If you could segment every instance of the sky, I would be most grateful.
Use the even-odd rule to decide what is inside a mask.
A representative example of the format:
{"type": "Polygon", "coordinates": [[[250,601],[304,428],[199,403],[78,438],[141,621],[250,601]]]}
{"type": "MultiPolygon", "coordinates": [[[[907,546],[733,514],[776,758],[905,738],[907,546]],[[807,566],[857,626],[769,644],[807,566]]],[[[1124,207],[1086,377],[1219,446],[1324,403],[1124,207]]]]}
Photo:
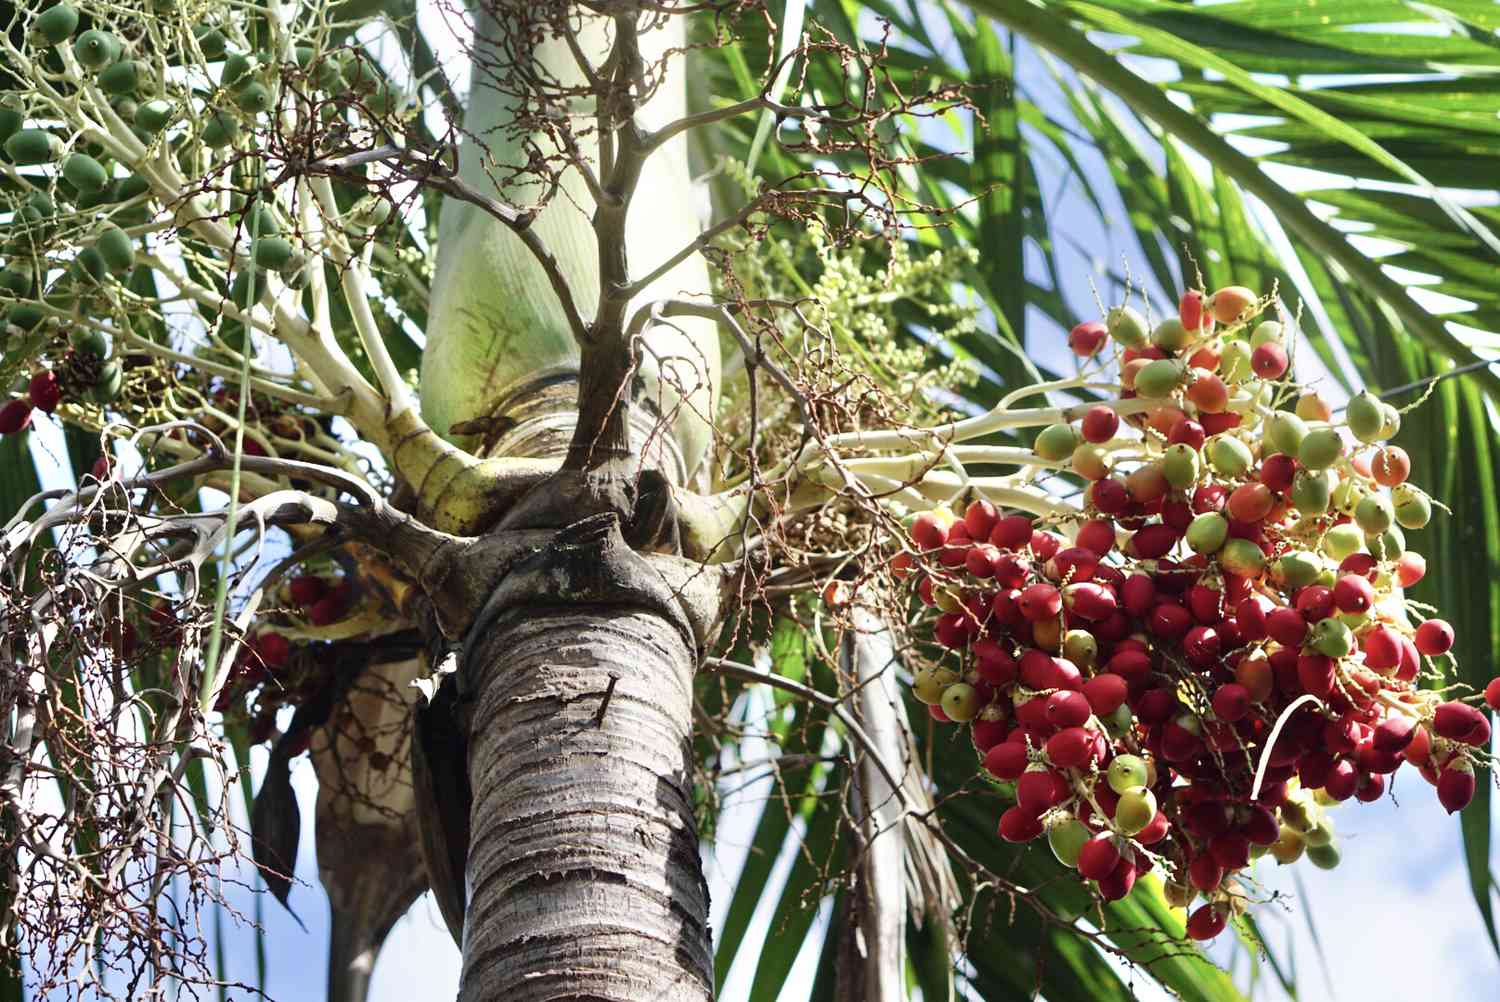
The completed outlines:
{"type": "MultiPolygon", "coordinates": [[[[1465,1000],[1495,997],[1500,965],[1485,936],[1468,885],[1457,821],[1443,813],[1429,787],[1409,769],[1402,769],[1391,796],[1371,805],[1350,805],[1334,812],[1345,860],[1335,871],[1322,871],[1306,864],[1284,869],[1265,859],[1254,872],[1270,900],[1256,914],[1274,950],[1296,970],[1304,999],[1395,1002],[1418,998],[1465,1000]]],[[[317,881],[312,832],[314,781],[310,764],[302,758],[293,765],[293,784],[303,808],[304,832],[291,902],[306,927],[301,927],[267,897],[263,902],[269,996],[279,1002],[322,1002],[328,923],[326,900],[317,881]]],[[[429,895],[422,897],[397,924],[376,965],[370,999],[377,1002],[453,998],[461,959],[429,895]]],[[[1075,238],[1059,244],[1060,265],[1073,280],[1064,293],[1085,316],[1092,297],[1087,280],[1119,265],[1120,254],[1139,256],[1122,210],[1116,206],[1118,225],[1100,232],[1093,212],[1083,207],[1077,185],[1044,185],[1050,211],[1075,238]]],[[[763,791],[753,787],[743,792],[720,825],[720,841],[705,851],[716,929],[721,923],[763,791]]],[[[1043,362],[1065,362],[1062,334],[1038,313],[1031,317],[1030,352],[1043,362]]],[[[226,942],[234,973],[250,981],[255,977],[251,933],[241,929],[226,942]]],[[[810,983],[816,941],[802,955],[782,998],[786,1002],[802,998],[810,983]]],[[[1211,952],[1247,985],[1249,958],[1224,936],[1211,952]]],[[[745,963],[732,969],[722,1002],[742,1002],[749,988],[745,963]]],[[[770,914],[757,914],[743,952],[753,956],[755,943],[771,933],[770,914]]],[[[1040,64],[1022,59],[1017,70],[1030,81],[1046,78],[1040,64]]],[[[32,442],[35,450],[57,448],[45,422],[32,442]]],[[[1279,1000],[1285,996],[1263,976],[1256,999],[1279,1000]]],[[[1079,149],[1086,172],[1102,171],[1105,165],[1090,151],[1079,149]]],[[[1142,1000],[1165,999],[1165,993],[1135,978],[1142,1000]]],[[[776,887],[790,865],[791,843],[769,882],[776,887]]],[[[438,27],[431,5],[424,5],[423,27],[438,27]]],[[[1313,351],[1298,352],[1299,365],[1316,364],[1313,351]]],[[[457,47],[443,46],[451,70],[457,47]]],[[[256,749],[256,774],[264,767],[264,751],[256,749]]],[[[1497,798],[1491,825],[1500,825],[1500,802],[1497,798]]],[[[1492,869],[1500,860],[1498,849],[1491,854],[1492,869]]],[[[1114,192],[1107,182],[1096,190],[1114,192]]]]}

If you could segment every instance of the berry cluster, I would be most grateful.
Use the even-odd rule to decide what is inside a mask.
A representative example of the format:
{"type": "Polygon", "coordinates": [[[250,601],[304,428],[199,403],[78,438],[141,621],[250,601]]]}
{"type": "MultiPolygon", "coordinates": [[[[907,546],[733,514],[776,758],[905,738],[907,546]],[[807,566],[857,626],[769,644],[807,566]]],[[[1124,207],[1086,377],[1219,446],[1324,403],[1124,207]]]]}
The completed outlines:
{"type": "MultiPolygon", "coordinates": [[[[1211,939],[1248,900],[1237,875],[1261,854],[1331,868],[1340,860],[1326,807],[1345,800],[1376,801],[1402,762],[1415,766],[1450,813],[1467,805],[1475,789],[1473,765],[1489,745],[1489,719],[1470,702],[1417,685],[1455,642],[1450,624],[1432,617],[1415,624],[1402,590],[1422,578],[1426,565],[1403,538],[1431,518],[1433,500],[1407,482],[1409,457],[1386,440],[1399,428],[1399,413],[1367,393],[1354,398],[1340,422],[1314,393],[1286,408],[1288,355],[1279,321],[1255,322],[1264,305],[1247,289],[1185,294],[1178,315],[1150,329],[1140,313],[1123,307],[1072,331],[1069,344],[1083,358],[1119,345],[1122,394],[1039,432],[1033,448],[1040,463],[1069,467],[1086,482],[1084,512],[1071,522],[1004,513],[980,496],[960,516],[944,507],[916,515],[908,527],[917,556],[902,555],[899,573],[914,573],[921,601],[937,610],[934,639],[953,654],[915,674],[913,690],[939,720],[967,723],[988,774],[1014,786],[1015,802],[999,818],[999,835],[1016,843],[1046,837],[1057,858],[1093,882],[1106,901],[1126,896],[1140,873],[1161,867],[1171,903],[1183,907],[1204,896],[1187,923],[1192,938],[1211,939]]],[[[1499,678],[1484,693],[1491,707],[1500,707],[1499,678]]]]}

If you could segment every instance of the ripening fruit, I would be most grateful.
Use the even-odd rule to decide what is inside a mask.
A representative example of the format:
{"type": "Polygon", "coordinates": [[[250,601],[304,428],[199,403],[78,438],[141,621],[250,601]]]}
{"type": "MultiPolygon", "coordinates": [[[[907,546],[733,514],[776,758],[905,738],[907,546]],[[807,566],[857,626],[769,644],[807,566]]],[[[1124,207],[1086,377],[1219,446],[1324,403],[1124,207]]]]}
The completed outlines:
{"type": "MultiPolygon", "coordinates": [[[[1131,754],[1122,754],[1115,757],[1109,765],[1106,776],[1109,786],[1115,793],[1123,795],[1131,789],[1148,786],[1151,777],[1147,760],[1131,754]]],[[[1113,676],[1098,676],[1102,678],[1113,676]]]]}
{"type": "Polygon", "coordinates": [[[999,834],[1004,840],[1015,843],[1027,842],[1041,835],[1043,829],[1040,818],[1018,806],[1012,806],[1001,815],[999,823],[999,834]]]}
{"type": "Polygon", "coordinates": [[[974,687],[966,683],[958,683],[948,687],[942,694],[940,702],[941,707],[950,719],[956,722],[963,723],[973,720],[982,708],[981,697],[974,687]]]}
{"type": "Polygon", "coordinates": [[[1114,816],[1115,825],[1122,834],[1135,835],[1147,827],[1155,817],[1158,808],[1155,796],[1148,788],[1140,787],[1129,790],[1121,795],[1114,816]]]}
{"type": "Polygon", "coordinates": [[[1101,444],[1112,439],[1118,431],[1120,420],[1116,411],[1104,405],[1096,405],[1086,412],[1080,423],[1080,429],[1083,439],[1088,443],[1101,444]]]}
{"type": "Polygon", "coordinates": [[[33,23],[32,31],[34,35],[52,46],[60,45],[72,36],[78,27],[79,14],[76,8],[71,4],[65,2],[56,4],[41,13],[33,23]]]}
{"type": "Polygon", "coordinates": [[[1307,421],[1329,421],[1332,417],[1332,408],[1316,391],[1308,391],[1299,396],[1294,409],[1297,416],[1307,421]]]}
{"type": "Polygon", "coordinates": [[[1079,443],[1078,431],[1069,423],[1057,423],[1043,429],[1035,439],[1034,450],[1040,458],[1049,461],[1063,461],[1069,459],[1079,443]]]}
{"type": "Polygon", "coordinates": [[[1371,462],[1371,473],[1376,482],[1387,487],[1394,487],[1404,483],[1410,475],[1411,461],[1405,450],[1398,446],[1388,445],[1377,451],[1371,462]]]}
{"type": "Polygon", "coordinates": [[[1265,567],[1266,557],[1260,546],[1249,540],[1235,538],[1228,540],[1218,554],[1219,563],[1224,569],[1242,577],[1252,578],[1260,574],[1265,567]]]}
{"type": "Polygon", "coordinates": [[[73,53],[78,62],[87,69],[99,70],[116,61],[121,54],[121,43],[113,34],[96,29],[91,29],[78,37],[73,46],[73,53]]]}
{"type": "Polygon", "coordinates": [[[1098,321],[1090,321],[1076,325],[1070,332],[1068,338],[1069,347],[1078,357],[1087,358],[1095,356],[1101,351],[1109,336],[1109,332],[1105,323],[1098,321]]]}
{"type": "Polygon", "coordinates": [[[1209,303],[1214,319],[1223,324],[1230,324],[1240,319],[1257,301],[1257,296],[1248,288],[1241,286],[1230,286],[1219,289],[1211,296],[1209,303]]]}
{"type": "Polygon", "coordinates": [[[1189,290],[1180,297],[1178,319],[1181,327],[1187,331],[1195,333],[1206,326],[1212,328],[1213,320],[1208,300],[1203,292],[1196,290],[1189,290]]]}
{"type": "Polygon", "coordinates": [[[1187,398],[1204,414],[1215,414],[1224,412],[1228,405],[1229,396],[1227,387],[1221,378],[1213,373],[1196,368],[1192,373],[1193,379],[1186,391],[1187,398]]]}

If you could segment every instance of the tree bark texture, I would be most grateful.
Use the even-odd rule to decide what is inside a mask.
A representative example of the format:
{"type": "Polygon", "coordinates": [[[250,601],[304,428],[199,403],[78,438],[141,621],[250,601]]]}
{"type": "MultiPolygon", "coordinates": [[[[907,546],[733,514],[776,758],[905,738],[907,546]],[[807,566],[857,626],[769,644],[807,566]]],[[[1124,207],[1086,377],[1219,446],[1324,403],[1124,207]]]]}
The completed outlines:
{"type": "Polygon", "coordinates": [[[466,671],[475,701],[470,726],[469,776],[473,791],[461,1002],[700,1002],[713,994],[707,887],[701,869],[691,796],[691,707],[696,656],[678,628],[644,607],[582,606],[523,606],[506,612],[472,649],[466,671]]]}

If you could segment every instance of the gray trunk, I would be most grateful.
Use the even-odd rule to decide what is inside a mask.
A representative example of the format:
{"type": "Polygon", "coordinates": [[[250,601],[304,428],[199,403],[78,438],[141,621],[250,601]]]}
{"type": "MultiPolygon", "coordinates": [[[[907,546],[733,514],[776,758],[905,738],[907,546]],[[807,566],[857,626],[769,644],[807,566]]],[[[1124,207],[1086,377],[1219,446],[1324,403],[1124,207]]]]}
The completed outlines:
{"type": "Polygon", "coordinates": [[[461,1002],[643,1002],[700,1002],[713,996],[707,889],[701,870],[691,796],[691,706],[695,656],[667,619],[635,607],[525,607],[506,614],[474,648],[466,673],[475,701],[470,729],[469,770],[473,801],[467,869],[468,903],[464,932],[461,1002]]]}

